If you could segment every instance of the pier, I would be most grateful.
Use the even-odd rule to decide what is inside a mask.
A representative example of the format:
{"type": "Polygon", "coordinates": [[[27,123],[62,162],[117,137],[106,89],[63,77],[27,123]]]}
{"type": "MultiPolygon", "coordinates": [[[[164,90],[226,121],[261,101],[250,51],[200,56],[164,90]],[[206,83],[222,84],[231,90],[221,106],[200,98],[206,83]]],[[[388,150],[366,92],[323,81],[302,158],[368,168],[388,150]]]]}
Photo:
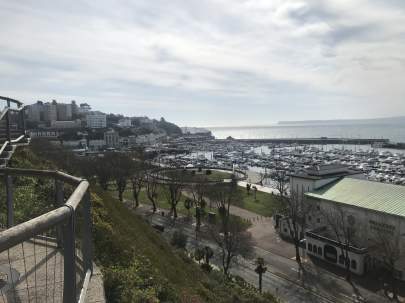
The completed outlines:
{"type": "Polygon", "coordinates": [[[289,144],[324,144],[345,144],[370,145],[378,143],[384,145],[390,143],[388,139],[353,138],[334,138],[322,137],[320,138],[276,138],[260,139],[262,138],[254,139],[236,139],[232,138],[222,139],[217,139],[216,141],[225,143],[233,141],[236,142],[248,143],[257,144],[282,144],[280,143],[289,144]]]}

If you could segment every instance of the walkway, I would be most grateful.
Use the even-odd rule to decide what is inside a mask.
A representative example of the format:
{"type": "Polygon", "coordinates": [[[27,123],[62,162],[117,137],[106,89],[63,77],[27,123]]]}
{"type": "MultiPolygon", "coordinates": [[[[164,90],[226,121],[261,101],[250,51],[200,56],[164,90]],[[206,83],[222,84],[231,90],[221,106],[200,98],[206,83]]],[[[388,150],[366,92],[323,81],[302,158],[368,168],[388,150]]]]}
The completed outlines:
{"type": "MultiPolygon", "coordinates": [[[[35,302],[62,302],[63,288],[63,256],[53,240],[41,239],[36,238],[29,241],[24,242],[4,252],[0,253],[0,303],[35,302]]],[[[90,281],[85,303],[106,303],[102,278],[101,273],[97,267],[94,267],[93,275],[90,281]]],[[[84,275],[77,275],[77,284],[81,286],[83,282],[84,275]]]]}

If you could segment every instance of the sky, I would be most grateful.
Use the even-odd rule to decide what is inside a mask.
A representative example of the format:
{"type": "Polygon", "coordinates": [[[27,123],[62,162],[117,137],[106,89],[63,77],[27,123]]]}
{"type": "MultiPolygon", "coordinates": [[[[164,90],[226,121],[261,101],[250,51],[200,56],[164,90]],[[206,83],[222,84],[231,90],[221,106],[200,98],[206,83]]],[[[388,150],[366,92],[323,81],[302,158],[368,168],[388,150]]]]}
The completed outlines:
{"type": "Polygon", "coordinates": [[[163,117],[182,126],[216,126],[265,125],[283,120],[365,118],[405,115],[405,0],[283,0],[135,0],[131,1],[105,0],[12,1],[0,0],[0,95],[12,97],[29,104],[37,100],[67,102],[74,100],[91,104],[94,109],[133,116],[163,117]]]}

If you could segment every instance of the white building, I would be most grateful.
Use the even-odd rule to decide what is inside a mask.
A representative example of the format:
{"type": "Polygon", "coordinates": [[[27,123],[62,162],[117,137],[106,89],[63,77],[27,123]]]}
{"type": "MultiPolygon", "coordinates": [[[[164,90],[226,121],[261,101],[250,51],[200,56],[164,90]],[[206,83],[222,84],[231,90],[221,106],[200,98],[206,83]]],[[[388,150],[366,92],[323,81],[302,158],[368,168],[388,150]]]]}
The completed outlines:
{"type": "Polygon", "coordinates": [[[130,118],[122,118],[124,119],[120,119],[118,123],[118,126],[121,127],[125,128],[130,127],[132,126],[132,122],[130,118]]]}
{"type": "MultiPolygon", "coordinates": [[[[363,175],[344,167],[335,166],[320,166],[302,173],[290,175],[291,190],[295,192],[296,196],[302,198],[303,204],[307,209],[304,228],[301,232],[307,254],[344,268],[347,263],[352,272],[361,275],[369,271],[379,270],[387,259],[387,248],[396,248],[395,254],[402,257],[395,259],[396,276],[401,279],[405,279],[405,186],[366,181],[363,175]]],[[[277,219],[277,224],[280,234],[284,236],[289,236],[289,229],[288,218],[277,219]]]]}
{"type": "Polygon", "coordinates": [[[106,115],[100,112],[88,112],[86,116],[87,127],[90,128],[106,128],[106,115]]]}
{"type": "Polygon", "coordinates": [[[118,147],[120,143],[119,133],[113,130],[110,130],[104,133],[104,140],[107,147],[118,147]]]}
{"type": "Polygon", "coordinates": [[[307,220],[308,228],[306,234],[307,253],[344,268],[345,262],[342,243],[347,243],[347,239],[350,238],[349,259],[351,271],[361,275],[371,270],[378,270],[390,256],[395,255],[394,265],[397,270],[396,276],[405,281],[405,187],[403,186],[345,177],[321,188],[305,193],[305,203],[313,206],[307,220]],[[337,225],[339,232],[335,234],[337,225]]]}

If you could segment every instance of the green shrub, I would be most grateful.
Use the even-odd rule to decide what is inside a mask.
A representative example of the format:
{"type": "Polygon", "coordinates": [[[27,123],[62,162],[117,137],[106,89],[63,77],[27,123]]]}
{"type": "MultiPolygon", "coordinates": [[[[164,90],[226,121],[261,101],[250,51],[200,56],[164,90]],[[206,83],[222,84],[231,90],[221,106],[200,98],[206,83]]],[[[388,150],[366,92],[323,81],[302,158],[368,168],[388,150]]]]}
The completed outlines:
{"type": "Polygon", "coordinates": [[[187,244],[188,238],[182,231],[175,231],[173,234],[171,241],[171,244],[176,247],[181,249],[185,249],[187,244]]]}

